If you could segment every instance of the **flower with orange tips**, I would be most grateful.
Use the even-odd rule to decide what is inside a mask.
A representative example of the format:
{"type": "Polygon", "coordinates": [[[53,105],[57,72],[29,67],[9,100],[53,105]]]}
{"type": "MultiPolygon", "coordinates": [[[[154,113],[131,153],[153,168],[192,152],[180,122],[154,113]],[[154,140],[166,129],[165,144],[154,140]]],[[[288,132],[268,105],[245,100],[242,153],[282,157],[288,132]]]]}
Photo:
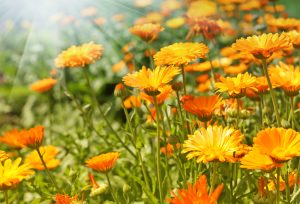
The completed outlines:
{"type": "Polygon", "coordinates": [[[208,194],[207,181],[206,176],[202,174],[194,185],[188,184],[188,189],[178,189],[177,194],[177,196],[173,191],[172,194],[173,198],[168,198],[167,201],[171,204],[192,204],[190,203],[197,204],[216,204],[219,197],[223,189],[224,185],[225,184],[222,184],[218,185],[214,191],[209,191],[212,193],[208,194]]]}
{"type": "Polygon", "coordinates": [[[235,77],[225,77],[227,78],[222,77],[220,78],[220,82],[216,82],[215,87],[219,90],[217,91],[223,93],[226,92],[230,97],[237,98],[242,97],[244,94],[247,88],[249,89],[256,90],[255,86],[254,86],[256,79],[257,78],[253,76],[247,72],[244,74],[239,74],[235,77]]]}
{"type": "Polygon", "coordinates": [[[73,197],[70,196],[66,194],[61,194],[57,193],[55,197],[56,203],[59,204],[74,204],[78,202],[78,196],[76,195],[73,197]]]}
{"type": "Polygon", "coordinates": [[[8,159],[8,156],[6,152],[1,150],[0,151],[0,162],[4,161],[4,160],[8,159]]]}
{"type": "Polygon", "coordinates": [[[40,147],[43,141],[44,135],[44,127],[40,125],[38,126],[37,126],[28,130],[22,130],[21,134],[22,136],[20,139],[20,144],[31,148],[34,149],[40,147]]]}
{"type": "Polygon", "coordinates": [[[103,172],[101,173],[106,173],[111,170],[114,166],[116,162],[120,155],[120,153],[116,152],[111,152],[103,154],[91,158],[86,161],[86,165],[90,168],[96,171],[103,172]]]}
{"type": "Polygon", "coordinates": [[[123,103],[125,108],[127,109],[134,108],[134,107],[139,108],[141,105],[141,98],[137,96],[132,95],[128,97],[123,101],[123,103]]]}
{"type": "Polygon", "coordinates": [[[25,147],[24,145],[20,143],[22,136],[22,131],[18,131],[17,129],[13,129],[4,133],[0,138],[0,143],[2,143],[14,148],[19,149],[19,148],[23,148],[25,147]]]}
{"type": "Polygon", "coordinates": [[[44,78],[46,79],[39,80],[35,82],[32,84],[31,85],[31,90],[42,93],[43,92],[45,92],[51,89],[57,82],[57,80],[50,78],[44,78]]]}
{"type": "Polygon", "coordinates": [[[273,34],[271,33],[267,34],[263,34],[258,36],[254,35],[250,37],[238,39],[232,46],[235,49],[242,52],[243,52],[244,55],[252,54],[255,58],[260,59],[267,59],[271,57],[274,52],[280,51],[284,49],[290,48],[292,44],[291,43],[290,39],[287,34],[283,33],[281,34],[275,33],[277,34],[273,34]]]}
{"type": "MultiPolygon", "coordinates": [[[[156,95],[156,99],[158,104],[160,104],[164,103],[165,99],[166,101],[168,97],[169,98],[170,95],[173,91],[172,87],[169,85],[167,85],[163,87],[159,89],[158,88],[159,93],[160,94],[156,95]]],[[[141,99],[148,101],[153,104],[155,104],[154,101],[153,97],[150,95],[149,95],[145,92],[141,92],[140,95],[141,99]]]]}
{"type": "Polygon", "coordinates": [[[296,29],[300,28],[300,21],[299,19],[291,18],[279,18],[275,19],[275,18],[268,21],[267,20],[268,25],[277,29],[280,31],[287,31],[296,29]]]}
{"type": "Polygon", "coordinates": [[[201,96],[196,98],[192,98],[189,100],[185,100],[183,103],[183,107],[186,111],[198,116],[199,120],[203,122],[205,122],[209,121],[214,113],[215,110],[219,108],[222,104],[222,99],[218,97],[220,96],[214,95],[210,96],[201,96]]]}
{"type": "Polygon", "coordinates": [[[160,24],[156,23],[144,23],[146,24],[142,24],[136,25],[130,28],[129,31],[133,34],[138,36],[142,39],[148,42],[151,42],[157,38],[159,33],[163,31],[164,29],[160,24]]]}
{"type": "Polygon", "coordinates": [[[260,131],[253,140],[254,142],[254,148],[257,148],[261,153],[269,156],[274,161],[277,163],[282,163],[292,159],[293,157],[300,156],[300,133],[299,133],[292,129],[276,128],[267,128],[265,129],[260,131]]]}
{"type": "MultiPolygon", "coordinates": [[[[45,162],[48,169],[53,169],[57,167],[60,163],[60,160],[59,160],[55,158],[59,152],[59,150],[55,147],[50,145],[48,146],[41,146],[39,149],[42,155],[44,162],[45,162]]],[[[28,154],[25,159],[25,163],[26,163],[30,164],[31,168],[38,170],[44,170],[45,168],[41,161],[37,151],[35,150],[28,154]]]]}
{"type": "Polygon", "coordinates": [[[186,157],[189,159],[196,158],[197,163],[202,162],[206,163],[214,161],[226,162],[224,161],[231,162],[235,162],[234,153],[240,149],[241,142],[244,136],[240,134],[240,131],[227,127],[223,128],[222,126],[217,126],[209,126],[206,128],[202,128],[198,130],[192,135],[188,135],[188,140],[184,141],[182,153],[188,153],[186,157]]]}
{"type": "Polygon", "coordinates": [[[59,56],[55,59],[55,63],[58,68],[68,68],[81,67],[85,67],[85,66],[93,63],[102,56],[103,49],[102,45],[96,44],[92,42],[84,44],[83,44],[79,46],[72,46],[66,50],[59,54],[59,56]]]}
{"type": "Polygon", "coordinates": [[[132,74],[128,74],[122,78],[125,85],[133,87],[138,88],[144,91],[149,95],[158,95],[159,93],[159,89],[166,85],[172,80],[174,76],[178,75],[180,73],[180,69],[176,67],[157,67],[153,70],[145,68],[147,67],[142,67],[142,69],[132,74]]]}
{"type": "Polygon", "coordinates": [[[21,158],[17,158],[13,163],[11,159],[7,159],[3,162],[4,163],[0,162],[0,190],[6,190],[14,188],[23,180],[28,178],[29,177],[34,174],[34,171],[32,171],[30,165],[25,163],[25,164],[20,165],[22,159],[21,158]]]}
{"type": "Polygon", "coordinates": [[[175,43],[171,45],[161,48],[160,51],[155,54],[154,57],[155,64],[160,66],[169,65],[176,65],[174,66],[186,65],[190,62],[195,60],[198,58],[205,58],[205,57],[209,50],[207,46],[202,43],[193,43],[188,42],[184,43],[175,43]]]}

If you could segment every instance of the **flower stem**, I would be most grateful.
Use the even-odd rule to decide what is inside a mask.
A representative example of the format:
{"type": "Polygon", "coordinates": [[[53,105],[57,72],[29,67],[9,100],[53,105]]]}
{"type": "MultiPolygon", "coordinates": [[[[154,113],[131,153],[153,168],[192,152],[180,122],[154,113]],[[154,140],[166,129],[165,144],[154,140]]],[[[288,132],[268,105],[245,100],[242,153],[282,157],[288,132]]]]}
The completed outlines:
{"type": "Polygon", "coordinates": [[[277,167],[276,171],[277,173],[277,177],[276,180],[277,178],[276,187],[276,203],[279,204],[280,204],[280,167],[277,167]]]}
{"type": "Polygon", "coordinates": [[[119,203],[117,199],[116,198],[115,194],[111,185],[111,184],[108,173],[105,173],[108,183],[110,191],[115,202],[118,203],[119,203]]]}
{"type": "Polygon", "coordinates": [[[8,194],[8,190],[4,190],[5,203],[8,204],[9,204],[8,194]]]}
{"type": "Polygon", "coordinates": [[[46,172],[50,179],[52,183],[55,187],[57,191],[60,191],[60,189],[59,189],[57,184],[54,178],[51,173],[47,167],[47,166],[39,149],[40,148],[36,148],[36,150],[44,167],[46,172]]]}
{"type": "Polygon", "coordinates": [[[289,172],[287,169],[285,181],[286,189],[286,195],[287,203],[290,204],[290,198],[291,200],[290,195],[290,191],[289,176],[289,172]]]}
{"type": "Polygon", "coordinates": [[[162,192],[161,178],[160,171],[160,126],[159,109],[156,96],[153,96],[155,108],[156,110],[156,115],[157,133],[157,148],[156,157],[157,175],[158,185],[159,193],[160,203],[163,203],[162,192]]]}
{"type": "Polygon", "coordinates": [[[186,79],[185,75],[184,66],[182,65],[179,67],[181,68],[182,76],[183,87],[184,91],[184,95],[187,95],[186,86],[186,81],[185,77],[186,79]]]}
{"type": "Polygon", "coordinates": [[[210,188],[210,192],[209,194],[211,195],[214,189],[216,183],[217,177],[217,173],[218,163],[216,162],[211,162],[212,166],[212,170],[211,173],[212,171],[210,186],[211,184],[210,188]]]}
{"type": "Polygon", "coordinates": [[[239,126],[240,111],[240,99],[239,98],[235,99],[237,100],[237,112],[236,125],[237,130],[239,126]]]}
{"type": "Polygon", "coordinates": [[[267,67],[267,63],[265,59],[263,60],[262,61],[263,69],[265,76],[267,79],[268,84],[270,91],[270,93],[274,109],[276,116],[277,124],[279,128],[281,125],[280,115],[279,114],[277,102],[274,94],[272,85],[268,72],[267,67]]]}
{"type": "Polygon", "coordinates": [[[294,116],[294,97],[290,97],[291,108],[290,112],[291,111],[292,120],[291,124],[292,122],[292,129],[295,129],[295,124],[294,119],[295,121],[294,116]]]}

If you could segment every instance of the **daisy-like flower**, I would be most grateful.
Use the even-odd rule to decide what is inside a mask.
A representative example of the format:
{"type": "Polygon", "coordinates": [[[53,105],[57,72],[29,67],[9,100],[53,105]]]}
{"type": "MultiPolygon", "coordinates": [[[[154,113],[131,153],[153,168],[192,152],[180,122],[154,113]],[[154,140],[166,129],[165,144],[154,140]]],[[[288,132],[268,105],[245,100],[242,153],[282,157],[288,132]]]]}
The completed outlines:
{"type": "Polygon", "coordinates": [[[254,140],[254,148],[257,148],[261,153],[269,156],[271,159],[277,163],[282,163],[287,161],[291,159],[296,156],[300,156],[300,133],[299,133],[292,129],[276,128],[266,128],[268,129],[261,130],[253,140],[254,140]]]}
{"type": "MultiPolygon", "coordinates": [[[[163,87],[159,89],[158,88],[159,93],[160,94],[156,95],[156,99],[158,104],[162,104],[166,99],[167,101],[167,99],[173,91],[172,87],[169,85],[167,85],[163,87]]],[[[147,94],[146,92],[141,92],[140,95],[141,99],[148,101],[153,104],[154,104],[154,100],[152,96],[147,94]]]]}
{"type": "Polygon", "coordinates": [[[246,55],[252,54],[255,58],[260,59],[267,59],[271,57],[274,52],[280,51],[284,49],[290,48],[292,44],[291,45],[290,39],[287,34],[283,33],[281,34],[275,33],[277,34],[268,33],[270,34],[263,34],[259,36],[254,35],[254,36],[239,39],[231,46],[235,49],[242,52],[246,55]]]}
{"type": "Polygon", "coordinates": [[[181,65],[186,65],[190,62],[195,60],[198,58],[205,58],[205,57],[209,50],[207,46],[202,43],[192,43],[186,42],[188,43],[175,43],[171,45],[161,48],[160,51],[155,54],[154,57],[155,64],[159,66],[170,65],[180,66],[181,65]]]}
{"type": "Polygon", "coordinates": [[[0,162],[4,161],[4,160],[8,159],[8,156],[5,151],[0,150],[0,162]]]}
{"type": "Polygon", "coordinates": [[[51,89],[57,82],[57,80],[51,78],[47,78],[45,79],[39,80],[35,82],[32,84],[31,85],[31,90],[42,93],[43,92],[45,92],[51,89]]]}
{"type": "Polygon", "coordinates": [[[2,143],[14,148],[18,149],[20,148],[24,148],[25,146],[21,143],[20,143],[22,136],[21,132],[23,131],[18,131],[17,129],[13,129],[4,133],[0,138],[0,143],[2,143]]]}
{"type": "Polygon", "coordinates": [[[149,95],[155,95],[159,94],[159,89],[166,85],[167,84],[172,80],[174,76],[178,75],[180,73],[180,69],[176,67],[157,67],[153,70],[143,67],[142,69],[132,74],[128,74],[122,78],[125,85],[133,87],[138,88],[144,91],[149,95]]]}
{"type": "Polygon", "coordinates": [[[244,63],[241,63],[237,65],[233,65],[225,67],[224,68],[224,73],[229,74],[237,74],[242,73],[247,70],[249,66],[244,63]]]}
{"type": "Polygon", "coordinates": [[[22,159],[21,158],[17,158],[13,163],[11,159],[7,159],[3,162],[5,163],[0,162],[0,190],[6,190],[14,188],[23,180],[34,174],[34,173],[35,172],[30,169],[30,165],[25,163],[25,164],[20,165],[22,159]]]}
{"type": "Polygon", "coordinates": [[[61,68],[66,68],[83,67],[85,66],[93,63],[102,56],[103,50],[103,49],[102,45],[96,44],[92,42],[84,44],[83,44],[79,46],[72,46],[66,50],[61,53],[55,60],[55,63],[56,67],[61,68]]]}
{"type": "Polygon", "coordinates": [[[290,38],[294,48],[299,49],[300,49],[300,32],[295,30],[288,32],[287,34],[290,38]]]}
{"type": "MultiPolygon", "coordinates": [[[[57,167],[60,163],[60,160],[59,160],[55,158],[59,152],[59,150],[55,147],[50,145],[48,146],[41,146],[39,149],[43,157],[44,162],[45,162],[48,169],[53,169],[57,167]]],[[[45,168],[41,161],[39,156],[36,150],[35,150],[28,154],[25,159],[25,163],[29,163],[33,169],[40,170],[44,170],[45,168]]]]}
{"type": "Polygon", "coordinates": [[[70,196],[66,194],[58,194],[60,193],[56,194],[55,199],[57,204],[75,204],[79,203],[78,198],[78,196],[76,195],[73,197],[70,196]]]}
{"type": "Polygon", "coordinates": [[[39,125],[40,126],[37,126],[28,130],[22,130],[21,134],[20,141],[19,141],[21,145],[29,147],[33,149],[40,147],[43,141],[44,135],[44,127],[39,125]]]}
{"type": "Polygon", "coordinates": [[[171,204],[192,204],[190,203],[199,204],[216,204],[219,197],[223,189],[224,185],[225,184],[221,184],[209,194],[208,195],[207,180],[205,175],[201,175],[198,180],[194,185],[188,184],[188,189],[178,189],[177,194],[177,196],[173,191],[172,194],[173,198],[168,198],[167,201],[171,204]]]}
{"type": "Polygon", "coordinates": [[[105,173],[111,170],[114,166],[116,162],[119,157],[120,153],[116,152],[111,152],[103,154],[91,158],[86,161],[86,165],[90,168],[96,171],[98,171],[104,173],[105,173]]]}
{"type": "Polygon", "coordinates": [[[223,93],[226,92],[230,97],[234,98],[238,98],[243,96],[246,90],[247,89],[251,89],[256,91],[255,85],[256,77],[252,76],[248,73],[244,73],[246,74],[238,74],[237,77],[225,77],[227,78],[222,77],[220,78],[220,82],[216,82],[215,87],[219,90],[217,91],[223,93]]]}
{"type": "Polygon", "coordinates": [[[138,36],[142,39],[148,42],[150,42],[154,40],[159,36],[157,35],[165,29],[159,24],[157,23],[147,23],[145,24],[136,25],[130,28],[129,31],[133,34],[138,36]]]}
{"type": "Polygon", "coordinates": [[[201,96],[196,98],[192,98],[188,99],[183,102],[183,107],[186,111],[198,116],[199,120],[203,122],[205,122],[209,121],[214,113],[215,110],[219,108],[222,104],[222,99],[216,95],[212,95],[214,96],[201,96]]]}
{"type": "Polygon", "coordinates": [[[223,128],[222,126],[208,126],[206,129],[202,128],[198,130],[192,135],[188,135],[188,140],[184,141],[182,153],[187,153],[187,159],[196,158],[197,163],[202,162],[206,163],[217,160],[221,162],[235,162],[234,154],[240,149],[241,142],[244,136],[240,134],[239,131],[232,128],[227,127],[223,128]]]}
{"type": "Polygon", "coordinates": [[[279,30],[283,31],[287,31],[296,29],[300,27],[300,21],[299,19],[291,18],[279,18],[275,19],[275,18],[268,21],[267,20],[268,25],[279,30]]]}

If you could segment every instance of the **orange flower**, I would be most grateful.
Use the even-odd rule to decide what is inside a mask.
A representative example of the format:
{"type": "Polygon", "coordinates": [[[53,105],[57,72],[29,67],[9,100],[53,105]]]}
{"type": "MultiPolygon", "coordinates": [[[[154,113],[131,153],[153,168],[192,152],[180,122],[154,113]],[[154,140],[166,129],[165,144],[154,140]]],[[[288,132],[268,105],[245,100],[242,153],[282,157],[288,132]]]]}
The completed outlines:
{"type": "MultiPolygon", "coordinates": [[[[167,85],[163,87],[159,89],[158,88],[159,93],[160,94],[156,95],[157,103],[160,104],[164,103],[164,102],[170,95],[173,91],[172,87],[169,85],[167,85]]],[[[154,104],[154,100],[153,97],[144,92],[141,92],[140,95],[140,97],[144,100],[148,101],[153,104],[154,104]]]]}
{"type": "Polygon", "coordinates": [[[190,26],[190,30],[186,37],[186,39],[190,39],[190,37],[193,37],[201,34],[202,35],[207,39],[211,40],[221,33],[222,29],[219,25],[217,21],[213,20],[203,17],[189,18],[188,16],[187,20],[187,24],[190,26]]]}
{"type": "Polygon", "coordinates": [[[44,135],[44,127],[39,125],[40,126],[37,126],[28,130],[24,130],[21,132],[21,136],[20,141],[19,141],[21,145],[27,146],[33,149],[40,147],[43,141],[44,135]]]}
{"type": "Polygon", "coordinates": [[[208,126],[206,129],[202,128],[199,130],[195,131],[194,135],[188,135],[188,140],[184,141],[182,153],[187,153],[187,159],[196,158],[197,163],[202,162],[206,163],[211,161],[230,162],[235,162],[234,153],[239,151],[240,149],[241,142],[244,136],[240,134],[239,130],[234,130],[233,128],[218,126],[208,126]]]}
{"type": "MultiPolygon", "coordinates": [[[[45,162],[48,169],[53,169],[57,167],[60,164],[60,160],[59,160],[55,158],[59,151],[56,147],[50,145],[48,146],[41,146],[39,149],[43,157],[44,162],[45,162]]],[[[25,163],[26,163],[30,164],[31,168],[38,170],[43,170],[45,169],[36,150],[35,150],[28,154],[25,159],[25,163]]]]}
{"type": "Polygon", "coordinates": [[[160,24],[146,23],[147,24],[136,25],[130,28],[129,31],[133,34],[138,36],[144,40],[148,42],[151,42],[157,38],[158,34],[164,30],[164,29],[160,24]]]}
{"type": "Polygon", "coordinates": [[[268,33],[270,34],[263,34],[259,36],[254,35],[250,37],[238,39],[232,46],[233,48],[242,52],[246,55],[251,54],[256,58],[261,59],[267,59],[271,57],[273,53],[281,50],[286,49],[291,47],[291,43],[289,37],[284,33],[280,34],[280,36],[277,32],[276,34],[268,33]]]}
{"type": "Polygon", "coordinates": [[[160,51],[155,54],[154,57],[155,64],[160,66],[169,65],[173,65],[177,66],[182,65],[186,65],[190,62],[195,60],[198,58],[204,58],[208,52],[208,47],[202,43],[174,43],[174,44],[161,48],[160,51]]]}
{"type": "Polygon", "coordinates": [[[4,161],[4,160],[8,159],[8,156],[5,151],[0,150],[0,162],[4,161]]]}
{"type": "Polygon", "coordinates": [[[61,194],[57,193],[55,197],[56,201],[57,204],[74,204],[78,202],[78,196],[76,195],[73,197],[68,196],[70,195],[65,194],[61,194]]]}
{"type": "Polygon", "coordinates": [[[233,65],[225,67],[224,68],[224,73],[229,74],[237,74],[242,73],[246,70],[248,69],[248,65],[244,64],[245,63],[241,63],[237,65],[233,65]]]}
{"type": "Polygon", "coordinates": [[[295,30],[288,32],[287,34],[290,38],[294,48],[299,49],[300,49],[300,32],[295,30]]]}
{"type": "Polygon", "coordinates": [[[116,162],[119,157],[120,153],[116,152],[109,152],[111,153],[107,153],[103,154],[93,157],[86,161],[86,163],[88,167],[93,169],[94,170],[105,173],[111,170],[114,166],[116,162]]]}
{"type": "Polygon", "coordinates": [[[128,97],[123,101],[123,103],[126,109],[129,109],[135,107],[139,108],[141,106],[141,102],[140,97],[139,97],[132,95],[128,97]]]}
{"type": "Polygon", "coordinates": [[[220,108],[220,107],[222,104],[222,99],[217,96],[218,95],[215,95],[211,96],[201,96],[196,98],[192,98],[189,100],[185,100],[183,103],[183,107],[186,111],[198,116],[199,120],[203,122],[209,121],[211,119],[212,115],[216,109],[220,108]]]}
{"type": "Polygon", "coordinates": [[[159,92],[159,88],[161,88],[167,84],[172,80],[174,76],[178,75],[181,71],[176,67],[157,67],[153,70],[143,67],[141,70],[132,74],[128,74],[122,78],[125,85],[133,87],[138,88],[145,91],[147,94],[152,95],[153,93],[157,95],[159,92]]]}
{"type": "Polygon", "coordinates": [[[171,204],[216,204],[219,197],[223,189],[224,185],[225,184],[220,184],[216,189],[209,194],[208,193],[207,184],[207,180],[205,175],[201,175],[198,180],[194,185],[188,184],[188,189],[178,189],[177,195],[173,192],[172,191],[173,198],[168,198],[167,201],[171,204]]]}
{"type": "Polygon", "coordinates": [[[300,21],[299,19],[291,18],[280,18],[276,19],[272,19],[268,21],[267,20],[268,25],[277,29],[280,31],[287,31],[300,28],[300,21]]]}
{"type": "Polygon", "coordinates": [[[263,154],[270,156],[275,163],[280,163],[285,162],[291,159],[296,156],[300,156],[300,134],[297,132],[291,129],[277,128],[266,128],[268,129],[261,130],[253,140],[254,142],[254,147],[258,149],[263,154]]]}
{"type": "Polygon", "coordinates": [[[12,130],[5,132],[3,136],[0,137],[0,142],[5,144],[9,146],[17,149],[26,147],[24,145],[20,143],[22,136],[22,132],[17,130],[18,129],[12,129],[12,130]]]}
{"type": "Polygon", "coordinates": [[[161,153],[169,157],[172,156],[172,152],[174,151],[174,146],[172,144],[168,143],[167,143],[166,147],[161,147],[160,149],[161,153]]]}
{"type": "Polygon", "coordinates": [[[66,50],[61,53],[55,60],[55,63],[57,67],[62,68],[66,68],[66,67],[70,68],[79,67],[83,67],[85,66],[93,63],[102,56],[103,49],[102,45],[99,45],[92,42],[84,44],[83,44],[79,46],[72,46],[66,50]]]}
{"type": "Polygon", "coordinates": [[[31,88],[33,91],[40,92],[40,93],[45,92],[51,89],[57,82],[57,80],[51,78],[47,78],[45,79],[39,80],[32,84],[31,83],[31,88]]]}
{"type": "MultiPolygon", "coordinates": [[[[294,186],[296,183],[297,178],[297,174],[294,170],[294,172],[290,172],[288,176],[288,183],[290,188],[294,186]]],[[[284,191],[286,188],[286,184],[285,179],[284,181],[280,175],[279,185],[279,189],[280,191],[284,191]]],[[[270,191],[274,191],[276,190],[276,186],[274,182],[275,181],[270,181],[268,184],[268,188],[270,191]]],[[[298,184],[300,184],[300,180],[298,180],[298,184]]],[[[277,181],[277,175],[275,175],[276,179],[277,181]]]]}

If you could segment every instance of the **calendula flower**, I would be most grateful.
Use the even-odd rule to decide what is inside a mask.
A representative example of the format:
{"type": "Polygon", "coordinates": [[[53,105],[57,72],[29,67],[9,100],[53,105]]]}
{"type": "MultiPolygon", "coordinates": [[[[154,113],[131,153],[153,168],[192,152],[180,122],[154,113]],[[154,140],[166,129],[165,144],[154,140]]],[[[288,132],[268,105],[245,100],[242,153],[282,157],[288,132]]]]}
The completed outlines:
{"type": "Polygon", "coordinates": [[[197,35],[203,35],[205,38],[210,40],[215,38],[215,37],[221,33],[222,29],[219,25],[217,21],[208,18],[202,17],[198,17],[196,18],[187,18],[187,24],[188,24],[190,28],[189,32],[186,37],[186,39],[190,39],[190,37],[193,37],[197,35]]]}
{"type": "Polygon", "coordinates": [[[39,125],[40,126],[37,126],[28,130],[23,130],[21,133],[22,136],[19,141],[21,145],[29,147],[33,149],[40,147],[43,141],[44,135],[44,127],[39,125]]]}
{"type": "Polygon", "coordinates": [[[111,170],[114,166],[116,162],[119,157],[120,153],[116,152],[111,152],[103,154],[91,158],[86,161],[86,165],[90,168],[97,171],[105,173],[111,170]]]}
{"type": "Polygon", "coordinates": [[[237,98],[242,97],[248,87],[248,89],[256,90],[255,86],[256,77],[252,76],[248,73],[244,73],[246,74],[238,74],[237,77],[225,77],[227,78],[222,77],[220,78],[220,82],[216,82],[215,87],[219,90],[217,91],[223,93],[226,92],[230,97],[237,98]]]}
{"type": "MultiPolygon", "coordinates": [[[[158,104],[160,104],[164,103],[173,91],[172,87],[169,85],[167,85],[163,87],[159,89],[158,88],[159,93],[160,94],[156,95],[156,99],[158,104]]],[[[146,92],[141,92],[140,95],[141,99],[148,101],[153,104],[154,104],[154,100],[152,96],[147,94],[146,92]]]]}
{"type": "Polygon", "coordinates": [[[206,163],[211,161],[230,162],[235,162],[234,153],[238,151],[242,140],[244,136],[240,134],[239,130],[234,130],[233,128],[218,126],[209,126],[206,128],[202,128],[198,130],[192,135],[188,135],[188,140],[184,141],[182,153],[187,153],[187,159],[196,158],[197,163],[202,162],[206,163]]]}
{"type": "Polygon", "coordinates": [[[233,65],[224,67],[224,73],[229,74],[237,74],[242,73],[248,69],[248,65],[245,64],[245,63],[241,63],[237,65],[233,65]]]}
{"type": "Polygon", "coordinates": [[[161,48],[160,51],[155,54],[154,57],[155,64],[160,66],[169,65],[176,65],[174,66],[186,65],[190,62],[195,60],[198,58],[205,58],[205,57],[208,52],[208,47],[202,43],[192,43],[186,42],[188,43],[175,43],[171,45],[161,48]]]}
{"type": "Polygon", "coordinates": [[[141,98],[138,96],[130,95],[132,96],[127,97],[123,102],[124,105],[126,109],[134,108],[135,107],[139,108],[141,105],[141,98]]]}
{"type": "Polygon", "coordinates": [[[194,18],[197,17],[208,17],[213,16],[217,14],[217,3],[212,1],[192,1],[188,8],[186,16],[194,18]]]}
{"type": "Polygon", "coordinates": [[[290,39],[287,34],[283,33],[281,34],[275,33],[277,34],[273,34],[271,33],[267,34],[263,34],[258,36],[254,35],[250,37],[238,39],[232,46],[235,49],[239,51],[243,52],[244,55],[248,55],[250,54],[259,59],[267,59],[271,57],[274,52],[280,51],[291,47],[291,43],[290,39]]]}
{"type": "Polygon", "coordinates": [[[155,94],[155,95],[159,94],[159,89],[161,88],[170,82],[174,77],[180,73],[180,69],[176,67],[157,67],[153,70],[143,67],[142,69],[132,74],[128,74],[122,78],[125,85],[141,89],[150,95],[155,94]]]}
{"type": "MultiPolygon", "coordinates": [[[[39,149],[42,155],[44,162],[45,162],[48,169],[53,169],[57,167],[60,163],[60,160],[56,159],[56,157],[59,152],[59,150],[55,147],[50,145],[48,146],[41,146],[39,149]]],[[[25,163],[29,163],[31,166],[31,168],[38,170],[43,170],[45,169],[38,154],[36,150],[33,151],[25,157],[25,163]]]]}
{"type": "Polygon", "coordinates": [[[8,159],[8,156],[6,152],[1,150],[0,151],[0,162],[4,161],[4,160],[8,159]]]}
{"type": "Polygon", "coordinates": [[[129,31],[133,34],[138,36],[142,39],[148,42],[150,42],[154,40],[159,36],[157,35],[165,29],[159,24],[157,23],[145,23],[147,24],[142,24],[136,25],[130,28],[129,31]]]}
{"type": "Polygon", "coordinates": [[[51,89],[57,82],[57,80],[51,78],[47,78],[45,79],[39,80],[35,82],[32,84],[31,85],[31,90],[42,93],[43,92],[45,92],[51,89]]]}
{"type": "Polygon", "coordinates": [[[92,42],[84,44],[83,44],[79,46],[72,46],[66,50],[61,53],[55,60],[55,65],[59,68],[66,68],[83,67],[85,66],[93,63],[102,56],[103,49],[102,45],[96,44],[92,42]]]}
{"type": "Polygon", "coordinates": [[[166,25],[167,27],[175,29],[181,27],[185,24],[185,19],[182,17],[175,17],[177,18],[168,19],[170,20],[166,21],[166,25]]]}
{"type": "Polygon", "coordinates": [[[276,19],[272,19],[269,21],[267,21],[268,25],[277,29],[280,31],[287,31],[296,29],[300,27],[300,21],[299,19],[291,18],[278,18],[276,19]]]}
{"type": "Polygon", "coordinates": [[[0,162],[0,190],[6,190],[14,188],[23,180],[28,178],[29,177],[35,173],[30,169],[30,165],[25,163],[25,164],[20,165],[22,159],[21,158],[17,158],[13,163],[11,159],[7,159],[3,162],[4,163],[0,162]]]}
{"type": "Polygon", "coordinates": [[[265,129],[260,131],[254,139],[253,138],[254,144],[254,148],[257,148],[263,154],[270,156],[276,163],[280,163],[285,162],[291,159],[296,156],[300,156],[300,133],[296,132],[296,131],[291,129],[277,128],[267,128],[265,129]]]}
{"type": "Polygon", "coordinates": [[[24,148],[25,146],[21,143],[20,143],[22,136],[22,132],[17,130],[18,129],[13,129],[4,133],[0,138],[0,143],[2,143],[14,148],[18,149],[20,148],[24,148]]]}
{"type": "Polygon", "coordinates": [[[287,34],[290,38],[294,48],[299,49],[300,49],[300,32],[295,30],[288,32],[287,34]]]}
{"type": "Polygon", "coordinates": [[[183,107],[186,111],[198,116],[199,120],[203,122],[205,122],[209,121],[214,113],[215,110],[219,108],[222,104],[222,99],[218,97],[220,96],[214,95],[212,96],[201,96],[196,98],[192,98],[183,102],[183,107]]]}
{"type": "MultiPolygon", "coordinates": [[[[267,80],[265,76],[260,76],[262,77],[257,77],[255,83],[255,88],[256,88],[258,93],[262,94],[266,92],[266,90],[267,92],[269,88],[267,80]]],[[[276,88],[277,87],[273,82],[272,87],[272,88],[276,88]]]]}
{"type": "Polygon", "coordinates": [[[194,185],[188,184],[188,189],[178,189],[177,194],[177,196],[173,191],[172,194],[173,198],[168,198],[167,201],[171,204],[216,204],[219,197],[223,189],[224,185],[225,184],[222,184],[218,185],[216,189],[209,194],[208,195],[207,180],[205,175],[201,175],[198,180],[194,185]]]}
{"type": "Polygon", "coordinates": [[[256,148],[255,148],[247,154],[240,160],[241,164],[240,167],[252,170],[258,170],[269,171],[277,167],[281,167],[282,165],[283,164],[279,164],[273,161],[273,159],[269,156],[260,152],[260,150],[256,148]]]}
{"type": "MultiPolygon", "coordinates": [[[[288,183],[290,188],[293,187],[296,183],[297,178],[297,174],[294,170],[293,172],[290,172],[288,176],[288,183]]],[[[286,188],[286,183],[280,175],[279,185],[279,189],[280,191],[284,191],[286,188]]],[[[276,184],[271,180],[268,184],[268,189],[271,191],[275,191],[276,189],[276,184]]],[[[275,175],[277,181],[277,174],[276,176],[275,175]]],[[[299,185],[299,181],[298,179],[298,183],[299,185]]]]}
{"type": "Polygon", "coordinates": [[[61,194],[57,193],[55,197],[56,203],[59,204],[79,204],[78,197],[76,194],[74,197],[72,197],[66,194],[61,194]]]}

